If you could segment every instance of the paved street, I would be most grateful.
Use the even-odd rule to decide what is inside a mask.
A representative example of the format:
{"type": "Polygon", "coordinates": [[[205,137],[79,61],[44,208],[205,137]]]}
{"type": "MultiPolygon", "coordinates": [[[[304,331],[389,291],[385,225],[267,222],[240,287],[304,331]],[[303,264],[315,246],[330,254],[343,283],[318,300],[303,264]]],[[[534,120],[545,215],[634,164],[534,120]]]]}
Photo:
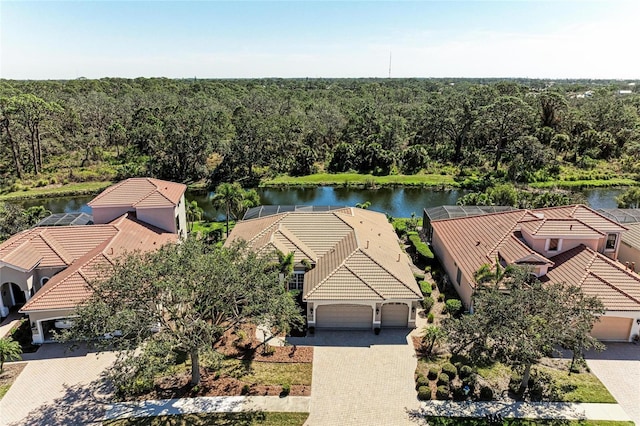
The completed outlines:
{"type": "Polygon", "coordinates": [[[67,353],[62,345],[48,344],[43,346],[34,354],[25,354],[23,358],[30,361],[0,402],[0,425],[46,425],[50,426],[100,424],[104,414],[103,402],[110,391],[100,385],[99,377],[101,372],[116,359],[113,353],[98,354],[80,350],[67,353]]]}
{"type": "Polygon", "coordinates": [[[376,424],[395,425],[412,424],[409,419],[408,410],[417,410],[419,406],[414,388],[414,374],[417,362],[414,355],[413,346],[408,343],[408,330],[384,330],[377,336],[371,331],[320,331],[316,332],[315,336],[296,340],[300,345],[304,341],[315,346],[311,404],[311,413],[306,425],[357,425],[376,424]]]}

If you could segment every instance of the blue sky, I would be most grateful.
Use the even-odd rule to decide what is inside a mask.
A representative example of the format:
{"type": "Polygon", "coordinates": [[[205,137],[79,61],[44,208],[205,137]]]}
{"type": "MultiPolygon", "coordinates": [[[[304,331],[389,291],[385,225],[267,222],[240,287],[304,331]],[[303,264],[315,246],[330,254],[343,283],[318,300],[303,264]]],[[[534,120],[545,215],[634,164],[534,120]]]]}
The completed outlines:
{"type": "Polygon", "coordinates": [[[640,1],[466,1],[324,1],[233,1],[68,1],[0,1],[0,77],[22,79],[57,79],[154,76],[216,78],[279,77],[388,77],[391,53],[391,76],[396,77],[521,77],[544,78],[640,78],[640,55],[637,44],[640,39],[640,1]]]}

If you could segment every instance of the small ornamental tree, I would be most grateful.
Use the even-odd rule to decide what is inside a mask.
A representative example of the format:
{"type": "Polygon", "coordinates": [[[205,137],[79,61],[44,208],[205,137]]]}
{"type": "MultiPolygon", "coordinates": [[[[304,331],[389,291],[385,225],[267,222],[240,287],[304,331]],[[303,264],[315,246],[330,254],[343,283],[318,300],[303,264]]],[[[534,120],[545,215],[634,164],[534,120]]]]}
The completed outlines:
{"type": "Polygon", "coordinates": [[[119,350],[119,361],[115,365],[114,375],[139,379],[135,372],[147,371],[150,357],[156,360],[172,353],[185,353],[191,358],[191,385],[200,383],[199,355],[201,351],[211,348],[228,330],[237,329],[246,322],[269,324],[275,334],[292,324],[301,323],[302,318],[294,301],[280,283],[277,270],[271,267],[270,259],[248,249],[243,242],[227,247],[208,246],[193,237],[179,244],[168,244],[154,252],[129,254],[119,258],[109,271],[109,278],[93,283],[93,295],[76,309],[73,327],[63,333],[60,340],[67,341],[85,340],[99,346],[109,346],[119,350]],[[103,339],[104,335],[115,336],[111,339],[103,339]]]}
{"type": "Polygon", "coordinates": [[[488,359],[497,360],[513,367],[522,367],[524,372],[518,392],[524,392],[528,384],[532,365],[551,353],[559,346],[567,347],[579,353],[586,347],[599,347],[597,341],[588,334],[597,319],[604,311],[601,301],[594,297],[584,295],[578,287],[557,283],[541,283],[525,269],[515,267],[508,278],[502,281],[503,288],[499,289],[494,285],[480,286],[474,297],[474,314],[446,320],[444,324],[453,353],[466,353],[472,359],[488,359]]]}

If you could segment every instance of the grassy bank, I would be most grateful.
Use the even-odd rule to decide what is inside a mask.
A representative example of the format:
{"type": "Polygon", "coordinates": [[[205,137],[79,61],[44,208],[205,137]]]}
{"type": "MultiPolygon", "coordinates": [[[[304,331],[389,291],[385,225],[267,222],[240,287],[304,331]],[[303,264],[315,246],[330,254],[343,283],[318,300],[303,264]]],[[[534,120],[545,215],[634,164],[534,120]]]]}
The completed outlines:
{"type": "Polygon", "coordinates": [[[265,187],[278,187],[295,186],[299,187],[310,186],[350,186],[374,188],[379,187],[404,186],[413,187],[457,187],[458,184],[451,175],[441,174],[401,175],[377,176],[368,174],[348,173],[328,174],[330,173],[322,173],[305,176],[296,177],[286,176],[282,176],[262,182],[260,186],[265,187]]]}
{"type": "Polygon", "coordinates": [[[14,191],[10,191],[0,194],[0,201],[8,201],[34,198],[68,196],[85,195],[97,194],[112,184],[112,182],[106,181],[99,181],[97,182],[86,182],[50,185],[31,188],[27,187],[14,191]]]}
{"type": "Polygon", "coordinates": [[[605,426],[633,426],[634,422],[626,421],[587,420],[543,419],[521,419],[509,418],[500,423],[494,422],[490,424],[488,420],[481,418],[445,417],[427,417],[430,426],[478,426],[491,425],[514,426],[605,426]]]}
{"type": "Polygon", "coordinates": [[[550,189],[555,188],[571,190],[576,190],[588,188],[597,188],[614,187],[633,186],[640,185],[640,182],[629,178],[614,178],[610,179],[601,179],[579,180],[557,180],[531,183],[530,186],[539,189],[550,189]]]}

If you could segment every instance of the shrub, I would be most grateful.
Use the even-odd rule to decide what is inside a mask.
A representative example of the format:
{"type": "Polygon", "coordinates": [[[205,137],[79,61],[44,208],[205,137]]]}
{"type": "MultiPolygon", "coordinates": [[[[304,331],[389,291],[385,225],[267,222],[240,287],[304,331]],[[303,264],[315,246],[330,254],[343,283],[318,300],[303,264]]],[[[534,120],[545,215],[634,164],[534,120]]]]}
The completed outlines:
{"type": "Polygon", "coordinates": [[[442,366],[442,372],[448,376],[449,380],[453,380],[456,376],[458,372],[457,373],[457,369],[453,364],[449,363],[447,363],[442,366]]]}
{"type": "Polygon", "coordinates": [[[435,302],[434,301],[430,296],[426,296],[423,300],[423,306],[426,312],[429,312],[433,306],[435,302]]]}
{"type": "Polygon", "coordinates": [[[436,367],[431,367],[428,372],[428,376],[427,374],[428,379],[433,380],[435,380],[438,376],[440,372],[440,370],[436,367]]]}
{"type": "Polygon", "coordinates": [[[449,394],[450,392],[448,387],[446,386],[438,386],[436,392],[436,399],[440,400],[444,400],[449,399],[449,394]]]}
{"type": "Polygon", "coordinates": [[[430,311],[427,317],[427,322],[429,323],[433,323],[434,321],[434,314],[431,312],[430,311]]]}
{"type": "Polygon", "coordinates": [[[419,283],[425,279],[425,275],[421,274],[413,273],[414,277],[418,283],[419,283]]]}
{"type": "Polygon", "coordinates": [[[420,387],[427,386],[429,385],[429,381],[426,377],[422,375],[418,375],[418,376],[416,379],[416,389],[419,389],[420,387]]]}
{"type": "Polygon", "coordinates": [[[56,177],[51,177],[49,180],[49,184],[53,184],[52,185],[57,183],[57,181],[56,177]]]}
{"type": "Polygon", "coordinates": [[[286,383],[282,385],[282,390],[280,394],[281,397],[284,397],[289,395],[290,394],[291,386],[290,384],[286,383]]]}
{"type": "Polygon", "coordinates": [[[415,249],[417,254],[421,256],[426,259],[433,259],[434,257],[432,252],[429,248],[427,244],[423,242],[417,234],[409,235],[409,240],[415,249]]]}
{"type": "Polygon", "coordinates": [[[418,388],[418,399],[422,401],[429,400],[430,400],[432,395],[431,388],[428,386],[422,386],[418,388]]]}
{"type": "Polygon", "coordinates": [[[453,400],[457,401],[461,401],[465,399],[467,395],[465,394],[464,390],[464,386],[454,386],[451,388],[451,392],[453,400]]]}
{"type": "Polygon", "coordinates": [[[437,288],[437,284],[434,282],[432,282],[431,286],[433,291],[434,290],[437,288]]]}
{"type": "Polygon", "coordinates": [[[462,303],[460,300],[456,299],[450,299],[445,302],[445,306],[446,312],[454,316],[458,314],[462,311],[462,303]]]}
{"type": "Polygon", "coordinates": [[[443,385],[448,385],[450,381],[449,375],[443,372],[438,375],[438,379],[437,384],[438,386],[443,385]]]}
{"type": "Polygon", "coordinates": [[[469,366],[465,365],[462,365],[458,370],[459,375],[461,379],[467,378],[468,377],[473,373],[473,369],[469,366]]]}
{"type": "Polygon", "coordinates": [[[420,281],[419,283],[421,291],[425,296],[430,296],[432,292],[432,284],[426,281],[420,281]]]}
{"type": "Polygon", "coordinates": [[[244,395],[248,395],[250,391],[250,385],[246,384],[242,387],[241,394],[244,395]]]}
{"type": "Polygon", "coordinates": [[[444,296],[445,298],[444,294],[440,293],[438,296],[438,302],[440,302],[444,301],[444,296]]]}
{"type": "Polygon", "coordinates": [[[479,395],[480,399],[485,401],[489,401],[493,399],[493,391],[490,387],[486,386],[481,386],[479,395]]]}

